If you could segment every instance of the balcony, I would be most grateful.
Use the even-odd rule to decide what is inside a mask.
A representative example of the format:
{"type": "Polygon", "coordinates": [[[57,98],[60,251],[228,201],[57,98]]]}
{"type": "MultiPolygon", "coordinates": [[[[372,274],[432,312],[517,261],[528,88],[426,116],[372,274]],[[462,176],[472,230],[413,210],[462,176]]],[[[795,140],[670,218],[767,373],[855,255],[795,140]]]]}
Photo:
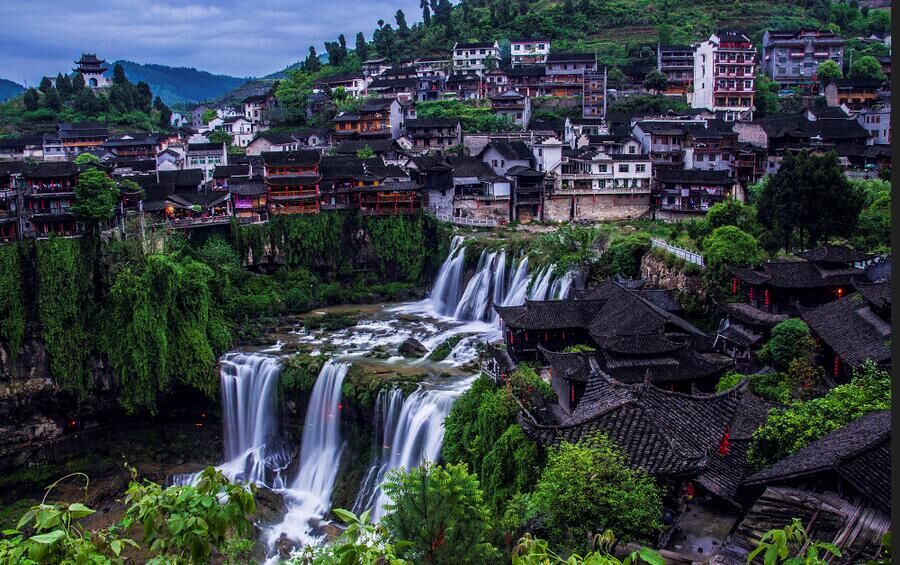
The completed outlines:
{"type": "MultiPolygon", "coordinates": [[[[222,215],[218,216],[214,216],[191,218],[183,218],[173,219],[168,222],[170,226],[177,229],[184,229],[214,225],[228,224],[231,220],[231,216],[227,215],[222,215]]],[[[254,223],[250,217],[250,221],[239,223],[254,223]]],[[[257,213],[257,219],[259,216],[257,213]]]]}

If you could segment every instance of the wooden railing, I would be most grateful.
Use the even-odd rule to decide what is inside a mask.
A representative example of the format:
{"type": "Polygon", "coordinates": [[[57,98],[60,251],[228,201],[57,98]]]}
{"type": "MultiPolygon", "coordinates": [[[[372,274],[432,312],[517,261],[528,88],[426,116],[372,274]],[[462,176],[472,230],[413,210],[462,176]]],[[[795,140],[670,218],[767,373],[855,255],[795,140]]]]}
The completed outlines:
{"type": "Polygon", "coordinates": [[[495,227],[500,224],[497,220],[490,218],[457,217],[450,214],[432,214],[437,220],[464,226],[489,227],[495,227]]]}
{"type": "Polygon", "coordinates": [[[669,243],[659,239],[651,239],[651,246],[662,249],[671,254],[682,259],[687,262],[695,264],[702,268],[705,268],[705,263],[702,255],[670,244],[669,243]]]}

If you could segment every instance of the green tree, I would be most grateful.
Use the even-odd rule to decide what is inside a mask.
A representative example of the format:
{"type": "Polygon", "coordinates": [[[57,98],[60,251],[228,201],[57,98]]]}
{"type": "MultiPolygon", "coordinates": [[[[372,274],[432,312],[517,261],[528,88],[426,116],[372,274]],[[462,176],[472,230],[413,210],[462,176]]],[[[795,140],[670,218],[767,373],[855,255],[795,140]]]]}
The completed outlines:
{"type": "Polygon", "coordinates": [[[79,220],[95,227],[112,219],[115,213],[115,207],[118,201],[118,191],[115,183],[103,170],[96,168],[91,168],[80,173],[71,210],[79,220]]]}
{"type": "Polygon", "coordinates": [[[654,69],[647,74],[643,82],[643,87],[648,90],[654,93],[658,93],[665,90],[668,82],[666,76],[658,70],[654,69]]]}
{"type": "Polygon", "coordinates": [[[816,74],[817,79],[823,86],[835,80],[843,78],[843,73],[839,64],[832,60],[827,60],[820,64],[817,69],[816,74]]]}
{"type": "Polygon", "coordinates": [[[395,20],[397,25],[397,29],[398,33],[409,34],[409,29],[404,12],[402,10],[398,10],[395,14],[395,20]]]}
{"type": "Polygon", "coordinates": [[[778,93],[779,85],[766,75],[757,75],[755,82],[755,88],[754,101],[755,105],[754,116],[758,118],[781,111],[781,104],[779,100],[778,93]]]}
{"type": "Polygon", "coordinates": [[[596,534],[593,539],[594,550],[582,556],[575,553],[564,558],[550,549],[548,541],[538,538],[533,538],[528,532],[522,537],[512,551],[510,556],[512,565],[635,565],[641,563],[645,563],[649,565],[665,565],[665,561],[661,555],[652,549],[643,547],[630,553],[624,558],[620,560],[612,552],[616,542],[614,534],[610,529],[601,534],[596,534]]]}
{"type": "Polygon", "coordinates": [[[55,82],[55,86],[60,96],[64,101],[70,98],[72,94],[72,83],[68,75],[58,73],[55,82]]]}
{"type": "Polygon", "coordinates": [[[53,83],[50,77],[44,76],[41,80],[38,88],[41,92],[45,94],[53,88],[53,83]]]}
{"type": "Polygon", "coordinates": [[[762,553],[765,564],[775,565],[825,565],[834,557],[842,558],[842,553],[837,546],[829,542],[811,540],[799,519],[794,518],[791,524],[781,529],[773,529],[764,533],[757,546],[747,557],[748,563],[752,563],[762,553]]]}
{"type": "Polygon", "coordinates": [[[77,95],[81,92],[86,88],[86,83],[82,74],[78,73],[73,76],[72,82],[72,86],[73,94],[77,95]]]}
{"type": "Polygon", "coordinates": [[[866,55],[855,59],[848,72],[848,77],[852,79],[875,79],[883,81],[887,79],[882,71],[880,62],[874,56],[866,55]]]}
{"type": "Polygon", "coordinates": [[[649,251],[651,246],[650,235],[644,232],[638,232],[613,240],[608,248],[601,258],[605,271],[611,275],[618,274],[626,278],[636,278],[640,271],[640,263],[644,255],[649,251]]]}
{"type": "Polygon", "coordinates": [[[420,0],[420,7],[422,10],[423,20],[424,26],[429,26],[431,22],[431,12],[429,7],[428,0],[420,0]]]}
{"type": "Polygon", "coordinates": [[[548,453],[546,465],[532,495],[530,513],[542,518],[550,541],[574,549],[584,548],[591,533],[596,533],[611,529],[628,540],[648,539],[659,529],[662,504],[660,494],[652,479],[642,471],[629,468],[619,448],[604,435],[598,434],[577,444],[563,443],[548,453]]]}
{"type": "Polygon", "coordinates": [[[754,209],[733,198],[728,198],[714,205],[706,212],[705,219],[711,229],[729,225],[734,226],[748,233],[755,233],[758,229],[758,225],[756,221],[756,214],[754,209]]]}
{"type": "Polygon", "coordinates": [[[778,408],[770,410],[766,423],[754,432],[747,460],[758,469],[775,463],[814,441],[836,430],[866,413],[879,410],[891,409],[891,375],[877,366],[874,362],[867,360],[855,371],[850,383],[837,386],[822,397],[796,402],[786,408],[778,408]]]}
{"type": "Polygon", "coordinates": [[[24,106],[27,111],[33,111],[38,109],[39,105],[39,95],[37,90],[33,88],[28,88],[25,92],[23,96],[23,102],[24,106]]]}
{"type": "Polygon", "coordinates": [[[44,97],[44,105],[49,109],[55,112],[59,112],[62,108],[62,102],[58,93],[55,88],[50,88],[46,93],[44,97]]]}
{"type": "Polygon", "coordinates": [[[366,145],[357,150],[356,155],[357,159],[372,159],[375,155],[373,149],[368,145],[366,145]]]}
{"type": "Polygon", "coordinates": [[[409,541],[409,545],[400,549],[399,556],[420,563],[438,564],[483,563],[493,557],[496,551],[485,539],[488,530],[487,513],[477,479],[469,473],[465,465],[438,466],[428,462],[410,470],[394,470],[389,474],[384,490],[392,502],[386,506],[387,514],[382,521],[395,540],[409,541]]]}
{"type": "Polygon", "coordinates": [[[367,60],[368,56],[368,45],[362,32],[358,32],[356,36],[355,45],[355,51],[361,62],[367,60]]]}
{"type": "Polygon", "coordinates": [[[715,229],[703,241],[703,246],[705,262],[712,268],[723,267],[744,267],[752,265],[759,261],[761,257],[761,253],[755,238],[734,225],[725,225],[715,229]]]}
{"type": "Polygon", "coordinates": [[[224,131],[220,130],[216,130],[206,135],[209,142],[219,144],[224,142],[227,146],[231,146],[233,142],[233,137],[228,133],[224,131]]]}
{"type": "Polygon", "coordinates": [[[112,81],[113,85],[131,85],[125,74],[124,69],[121,64],[116,63],[118,64],[114,65],[112,81]]]}
{"type": "Polygon", "coordinates": [[[862,208],[862,195],[849,183],[840,166],[835,151],[820,157],[804,151],[795,155],[791,154],[786,155],[779,170],[766,184],[759,198],[757,216],[761,224],[772,232],[773,236],[782,240],[786,250],[792,249],[791,242],[795,241],[802,247],[812,247],[822,241],[835,236],[849,236],[854,233],[858,217],[862,208]]]}
{"type": "Polygon", "coordinates": [[[139,81],[135,86],[135,93],[134,100],[136,109],[146,113],[151,113],[153,97],[149,84],[144,81],[139,81]]]}
{"type": "Polygon", "coordinates": [[[765,344],[761,353],[762,357],[775,363],[779,368],[784,369],[794,360],[798,358],[810,358],[815,348],[815,343],[811,335],[808,325],[800,318],[790,318],[781,322],[772,329],[769,341],[765,344]]]}
{"type": "Polygon", "coordinates": [[[91,164],[100,164],[101,160],[97,156],[90,153],[81,153],[75,158],[74,163],[79,166],[91,164]]]}
{"type": "Polygon", "coordinates": [[[857,223],[858,227],[857,232],[852,239],[853,244],[856,248],[871,252],[890,252],[891,242],[892,196],[890,192],[886,192],[877,197],[873,203],[861,212],[857,223]]]}
{"type": "Polygon", "coordinates": [[[207,124],[213,119],[217,117],[217,111],[211,108],[208,108],[203,111],[201,115],[201,120],[203,124],[207,124]]]}

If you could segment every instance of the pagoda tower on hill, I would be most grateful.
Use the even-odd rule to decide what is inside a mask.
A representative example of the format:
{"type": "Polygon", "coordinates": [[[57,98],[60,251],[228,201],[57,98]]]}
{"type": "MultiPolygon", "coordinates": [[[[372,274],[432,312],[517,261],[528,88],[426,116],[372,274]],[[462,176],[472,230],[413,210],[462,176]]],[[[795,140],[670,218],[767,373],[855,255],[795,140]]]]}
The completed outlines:
{"type": "Polygon", "coordinates": [[[105,65],[105,61],[98,58],[95,54],[83,53],[80,60],[74,62],[78,65],[72,69],[76,72],[80,73],[83,77],[87,86],[93,89],[108,87],[111,84],[109,79],[104,74],[108,69],[105,65]]]}

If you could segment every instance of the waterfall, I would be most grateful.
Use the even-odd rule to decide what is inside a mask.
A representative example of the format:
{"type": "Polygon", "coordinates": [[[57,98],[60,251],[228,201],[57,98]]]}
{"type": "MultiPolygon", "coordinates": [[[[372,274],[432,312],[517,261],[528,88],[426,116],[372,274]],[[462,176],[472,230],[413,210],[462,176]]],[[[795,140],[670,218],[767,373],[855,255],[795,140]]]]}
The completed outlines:
{"type": "MultiPolygon", "coordinates": [[[[498,305],[503,304],[508,288],[506,278],[506,252],[503,248],[497,258],[497,263],[494,271],[492,297],[492,303],[498,305]]],[[[496,311],[491,308],[490,317],[491,321],[496,325],[498,318],[496,311]]]]}
{"type": "Polygon", "coordinates": [[[341,386],[351,364],[329,360],[320,371],[311,395],[304,424],[298,474],[283,493],[289,507],[282,523],[270,529],[267,536],[270,549],[281,535],[304,544],[317,543],[324,539],[324,535],[315,533],[314,529],[330,509],[330,498],[340,461],[343,445],[340,432],[341,386]]]}
{"type": "Polygon", "coordinates": [[[391,445],[404,400],[402,390],[395,388],[380,391],[376,398],[375,407],[375,444],[377,452],[369,469],[361,484],[360,489],[354,502],[353,511],[358,514],[373,506],[377,495],[380,482],[387,470],[386,466],[390,460],[391,445]]]}
{"type": "Polygon", "coordinates": [[[556,300],[568,299],[573,283],[574,277],[572,272],[566,272],[563,276],[554,280],[550,288],[549,295],[549,299],[556,300]]]}
{"type": "Polygon", "coordinates": [[[443,315],[451,315],[455,310],[460,298],[460,286],[464,261],[465,250],[462,246],[464,239],[460,236],[454,236],[451,242],[450,251],[447,258],[441,267],[429,296],[436,313],[443,315]]]}
{"type": "Polygon", "coordinates": [[[384,443],[386,447],[379,461],[375,463],[370,471],[374,477],[369,480],[376,487],[365,493],[361,491],[357,501],[359,510],[372,509],[373,519],[378,519],[385,514],[384,505],[390,501],[381,487],[389,471],[393,469],[409,469],[426,461],[438,461],[444,434],[443,423],[455,400],[470,386],[475,377],[471,377],[449,383],[433,384],[419,389],[404,400],[397,416],[390,442],[384,443]]]}
{"type": "Polygon", "coordinates": [[[525,255],[519,262],[514,272],[513,277],[509,285],[509,290],[505,297],[500,304],[507,306],[524,304],[530,279],[528,268],[529,259],[525,255]]]}
{"type": "Polygon", "coordinates": [[[528,298],[531,300],[539,301],[547,299],[548,290],[550,286],[550,282],[552,278],[554,269],[554,265],[549,265],[537,275],[535,281],[532,285],[528,298]]]}
{"type": "MultiPolygon", "coordinates": [[[[252,483],[278,489],[284,486],[282,471],[291,463],[291,454],[282,441],[278,432],[276,393],[281,371],[280,363],[276,358],[259,354],[234,352],[225,354],[220,360],[220,384],[223,415],[224,451],[225,463],[217,467],[233,482],[252,483]]],[[[174,476],[173,482],[180,485],[193,484],[199,477],[199,472],[174,476]]]]}
{"type": "Polygon", "coordinates": [[[454,319],[466,321],[482,321],[487,313],[492,283],[495,277],[496,266],[495,261],[498,253],[488,253],[485,249],[481,254],[475,275],[470,279],[454,313],[454,319]]]}

